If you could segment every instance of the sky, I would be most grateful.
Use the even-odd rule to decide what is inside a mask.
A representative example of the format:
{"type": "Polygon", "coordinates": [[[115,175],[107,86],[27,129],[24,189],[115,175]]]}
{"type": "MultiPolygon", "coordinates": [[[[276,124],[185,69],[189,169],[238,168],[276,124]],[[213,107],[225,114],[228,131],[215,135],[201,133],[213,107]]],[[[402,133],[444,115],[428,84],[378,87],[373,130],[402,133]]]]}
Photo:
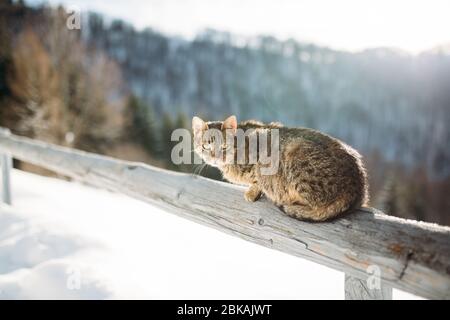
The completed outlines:
{"type": "MultiPolygon", "coordinates": [[[[47,0],[51,4],[62,4],[82,11],[87,10],[96,11],[112,18],[121,18],[131,23],[138,29],[150,27],[168,34],[191,38],[206,27],[245,36],[251,36],[263,34],[272,35],[280,39],[293,38],[300,41],[310,42],[343,50],[356,51],[376,47],[392,47],[415,54],[439,45],[450,44],[450,0],[275,0],[108,0],[47,0]]],[[[42,0],[29,0],[28,3],[42,3],[42,0]]]]}

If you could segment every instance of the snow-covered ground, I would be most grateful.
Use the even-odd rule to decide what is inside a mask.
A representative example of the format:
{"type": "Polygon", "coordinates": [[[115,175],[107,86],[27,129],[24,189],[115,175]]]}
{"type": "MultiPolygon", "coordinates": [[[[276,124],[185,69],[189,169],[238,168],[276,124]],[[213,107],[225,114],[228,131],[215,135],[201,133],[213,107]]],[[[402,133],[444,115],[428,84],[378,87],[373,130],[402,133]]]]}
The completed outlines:
{"type": "MultiPolygon", "coordinates": [[[[247,242],[177,217],[145,203],[121,195],[75,183],[13,170],[12,175],[13,206],[0,205],[0,299],[114,299],[118,298],[171,299],[344,299],[344,274],[317,264],[247,242]]],[[[407,299],[416,297],[394,289],[394,299],[407,299]]]]}

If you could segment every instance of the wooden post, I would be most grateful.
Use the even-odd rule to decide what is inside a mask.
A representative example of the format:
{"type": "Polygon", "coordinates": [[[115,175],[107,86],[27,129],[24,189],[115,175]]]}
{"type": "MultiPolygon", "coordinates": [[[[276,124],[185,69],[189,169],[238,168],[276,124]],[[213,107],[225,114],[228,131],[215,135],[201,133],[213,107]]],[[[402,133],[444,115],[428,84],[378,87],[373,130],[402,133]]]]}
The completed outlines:
{"type": "Polygon", "coordinates": [[[1,172],[2,178],[2,201],[7,204],[12,205],[11,192],[10,175],[10,171],[12,167],[12,157],[8,154],[4,153],[0,155],[1,172]]]}
{"type": "Polygon", "coordinates": [[[361,279],[345,274],[345,299],[348,300],[392,300],[392,288],[380,282],[379,289],[371,289],[366,279],[361,279]]]}
{"type": "MultiPolygon", "coordinates": [[[[12,158],[11,154],[6,151],[0,151],[1,178],[2,181],[1,186],[2,202],[11,205],[12,201],[11,200],[10,171],[12,167],[12,158]]],[[[11,133],[9,129],[7,128],[0,127],[0,134],[3,136],[9,136],[11,133]]]]}

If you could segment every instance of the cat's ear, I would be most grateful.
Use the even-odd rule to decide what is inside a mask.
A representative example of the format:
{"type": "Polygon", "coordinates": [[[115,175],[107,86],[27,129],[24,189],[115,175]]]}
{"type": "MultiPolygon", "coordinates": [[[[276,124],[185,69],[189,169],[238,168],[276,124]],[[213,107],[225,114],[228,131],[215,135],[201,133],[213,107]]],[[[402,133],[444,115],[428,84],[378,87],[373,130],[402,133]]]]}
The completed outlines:
{"type": "Polygon", "coordinates": [[[194,134],[196,134],[204,130],[207,130],[208,128],[208,127],[207,123],[198,117],[194,116],[192,120],[192,127],[194,134]]]}
{"type": "Polygon", "coordinates": [[[234,133],[235,132],[237,128],[237,120],[235,115],[232,115],[225,120],[222,125],[222,129],[232,129],[234,133]]]}

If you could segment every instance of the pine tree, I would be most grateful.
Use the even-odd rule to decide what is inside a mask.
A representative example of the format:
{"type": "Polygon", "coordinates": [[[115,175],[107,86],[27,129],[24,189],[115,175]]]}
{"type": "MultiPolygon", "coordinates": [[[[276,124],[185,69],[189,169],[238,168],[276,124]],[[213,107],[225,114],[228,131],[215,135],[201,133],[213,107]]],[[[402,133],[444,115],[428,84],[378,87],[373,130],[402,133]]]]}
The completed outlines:
{"type": "Polygon", "coordinates": [[[147,152],[153,156],[157,156],[159,149],[159,140],[157,136],[157,131],[155,126],[154,113],[150,105],[145,104],[134,95],[130,95],[128,102],[128,108],[132,114],[131,124],[130,122],[128,133],[130,140],[136,141],[144,147],[147,152]]]}
{"type": "Polygon", "coordinates": [[[173,121],[169,113],[164,113],[160,130],[161,143],[160,146],[160,157],[166,164],[168,168],[175,169],[176,167],[171,160],[171,151],[174,144],[171,140],[172,133],[175,128],[173,121]]]}
{"type": "Polygon", "coordinates": [[[380,208],[384,212],[390,215],[398,216],[399,212],[398,207],[398,183],[394,174],[391,173],[387,175],[384,185],[382,189],[379,193],[377,198],[375,202],[375,207],[380,208]]]}
{"type": "Polygon", "coordinates": [[[0,16],[0,43],[2,44],[0,47],[0,126],[8,127],[12,127],[13,119],[8,119],[14,114],[10,107],[6,102],[11,93],[8,85],[7,78],[7,73],[8,69],[12,64],[12,59],[11,40],[6,28],[7,24],[5,20],[0,16]]]}
{"type": "Polygon", "coordinates": [[[182,111],[178,112],[174,127],[177,128],[182,128],[187,129],[188,127],[188,121],[186,116],[182,111]]]}

